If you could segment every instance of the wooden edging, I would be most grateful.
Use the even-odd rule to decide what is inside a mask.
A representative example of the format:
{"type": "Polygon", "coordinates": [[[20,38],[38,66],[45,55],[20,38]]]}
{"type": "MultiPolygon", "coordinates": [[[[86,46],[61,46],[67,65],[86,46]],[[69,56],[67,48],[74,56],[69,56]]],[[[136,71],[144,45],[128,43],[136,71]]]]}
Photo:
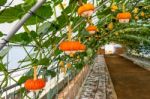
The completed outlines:
{"type": "Polygon", "coordinates": [[[82,82],[83,83],[86,76],[89,71],[89,66],[84,66],[84,68],[70,81],[68,81],[68,85],[58,94],[58,99],[74,99],[77,95],[81,86],[82,86],[82,82]]]}
{"type": "Polygon", "coordinates": [[[75,98],[76,99],[80,99],[80,95],[83,89],[83,85],[84,86],[87,79],[90,73],[91,68],[89,67],[88,73],[87,74],[81,86],[81,87],[78,92],[75,98]]]}

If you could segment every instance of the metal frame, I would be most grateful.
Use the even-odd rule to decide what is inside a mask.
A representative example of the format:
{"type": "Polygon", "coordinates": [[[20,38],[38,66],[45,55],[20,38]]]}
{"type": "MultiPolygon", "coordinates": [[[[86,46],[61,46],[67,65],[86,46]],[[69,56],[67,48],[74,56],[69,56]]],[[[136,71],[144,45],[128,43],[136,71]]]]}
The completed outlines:
{"type": "Polygon", "coordinates": [[[19,30],[22,26],[32,15],[37,9],[41,7],[44,2],[46,2],[46,0],[38,0],[36,4],[22,17],[16,25],[14,25],[14,27],[9,31],[7,35],[3,37],[0,41],[0,52],[2,50],[4,46],[8,43],[10,38],[19,30]]]}

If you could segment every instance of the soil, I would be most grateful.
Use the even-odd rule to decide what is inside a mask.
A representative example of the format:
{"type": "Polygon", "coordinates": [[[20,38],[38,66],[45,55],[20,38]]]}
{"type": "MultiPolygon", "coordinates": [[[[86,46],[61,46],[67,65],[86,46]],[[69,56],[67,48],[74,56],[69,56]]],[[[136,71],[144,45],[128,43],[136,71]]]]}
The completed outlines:
{"type": "Polygon", "coordinates": [[[150,71],[143,69],[145,68],[140,67],[137,65],[133,63],[133,62],[118,55],[108,55],[106,56],[105,57],[106,61],[110,74],[114,87],[115,90],[117,95],[118,99],[150,99],[150,71]]]}

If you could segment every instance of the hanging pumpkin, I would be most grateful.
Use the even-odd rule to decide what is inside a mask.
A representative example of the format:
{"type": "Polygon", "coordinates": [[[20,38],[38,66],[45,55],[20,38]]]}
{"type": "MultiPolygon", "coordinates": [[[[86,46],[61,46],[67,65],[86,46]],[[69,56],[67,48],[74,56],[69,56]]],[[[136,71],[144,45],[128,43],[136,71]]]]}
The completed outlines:
{"type": "Polygon", "coordinates": [[[60,67],[64,66],[64,61],[60,61],[59,64],[60,67]]]}
{"type": "Polygon", "coordinates": [[[130,20],[131,16],[130,12],[121,12],[123,13],[118,13],[117,15],[117,19],[118,19],[120,23],[128,23],[130,20]]]}
{"type": "Polygon", "coordinates": [[[84,4],[78,8],[78,14],[83,17],[88,17],[92,15],[94,13],[94,9],[95,9],[93,4],[87,3],[88,4],[84,4]]]}
{"type": "Polygon", "coordinates": [[[115,5],[112,5],[111,7],[111,11],[114,12],[119,8],[115,5]]]}
{"type": "Polygon", "coordinates": [[[26,89],[32,91],[36,91],[41,89],[44,88],[46,83],[45,80],[41,79],[37,79],[37,75],[36,72],[37,68],[38,67],[34,66],[34,79],[28,79],[25,83],[24,85],[26,89]]]}
{"type": "Polygon", "coordinates": [[[113,23],[112,21],[111,23],[109,23],[107,28],[110,30],[113,30],[113,26],[114,28],[113,23]]]}
{"type": "Polygon", "coordinates": [[[66,66],[68,69],[71,68],[72,65],[69,63],[67,63],[66,66]]]}
{"type": "Polygon", "coordinates": [[[142,10],[141,15],[143,18],[145,15],[145,14],[142,10]]]}
{"type": "Polygon", "coordinates": [[[134,8],[133,13],[136,14],[138,13],[139,9],[138,8],[134,8]]]}
{"type": "Polygon", "coordinates": [[[87,31],[91,34],[95,34],[97,31],[98,33],[98,31],[97,27],[93,25],[89,25],[86,29],[86,31],[87,31]]]}
{"type": "Polygon", "coordinates": [[[117,36],[120,34],[117,32],[114,34],[117,36]]]}
{"type": "Polygon", "coordinates": [[[135,20],[138,20],[140,18],[138,16],[134,16],[135,20]]]}
{"type": "Polygon", "coordinates": [[[86,49],[85,45],[84,45],[77,41],[63,41],[61,44],[60,42],[59,49],[63,51],[67,54],[75,54],[73,53],[84,51],[86,49]]]}
{"type": "Polygon", "coordinates": [[[82,44],[78,41],[72,41],[72,32],[71,25],[68,25],[68,41],[64,41],[60,43],[59,48],[60,50],[64,51],[64,52],[72,57],[73,57],[73,53],[74,54],[77,52],[81,52],[85,50],[86,49],[85,45],[82,44]]]}

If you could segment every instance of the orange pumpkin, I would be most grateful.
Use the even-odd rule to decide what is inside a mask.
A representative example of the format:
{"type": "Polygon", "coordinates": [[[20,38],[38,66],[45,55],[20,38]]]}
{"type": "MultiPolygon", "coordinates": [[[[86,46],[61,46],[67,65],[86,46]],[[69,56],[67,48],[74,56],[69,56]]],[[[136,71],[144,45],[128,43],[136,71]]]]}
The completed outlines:
{"type": "Polygon", "coordinates": [[[87,27],[86,30],[91,34],[95,34],[98,30],[96,26],[91,25],[87,27]]]}
{"type": "Polygon", "coordinates": [[[45,83],[46,84],[44,80],[43,79],[39,79],[33,80],[35,79],[30,79],[25,82],[25,87],[27,90],[36,91],[34,90],[39,90],[45,87],[45,83]]]}
{"type": "Polygon", "coordinates": [[[79,52],[81,52],[85,51],[86,47],[86,46],[82,44],[81,43],[79,52]]]}
{"type": "Polygon", "coordinates": [[[131,17],[131,16],[130,12],[125,12],[121,13],[118,13],[117,15],[117,19],[118,19],[120,23],[128,23],[131,17]]]}
{"type": "Polygon", "coordinates": [[[95,9],[93,4],[87,3],[88,4],[84,4],[78,8],[78,13],[80,16],[87,17],[91,16],[94,12],[94,8],[95,9]]]}
{"type": "Polygon", "coordinates": [[[37,68],[38,67],[34,66],[34,79],[28,79],[25,83],[24,85],[27,90],[34,91],[39,90],[45,87],[46,82],[42,79],[37,79],[37,68]]]}
{"type": "Polygon", "coordinates": [[[86,46],[77,41],[65,41],[61,43],[60,42],[59,48],[60,50],[65,51],[66,54],[75,53],[76,52],[85,50],[86,47],[84,47],[86,46]]]}

